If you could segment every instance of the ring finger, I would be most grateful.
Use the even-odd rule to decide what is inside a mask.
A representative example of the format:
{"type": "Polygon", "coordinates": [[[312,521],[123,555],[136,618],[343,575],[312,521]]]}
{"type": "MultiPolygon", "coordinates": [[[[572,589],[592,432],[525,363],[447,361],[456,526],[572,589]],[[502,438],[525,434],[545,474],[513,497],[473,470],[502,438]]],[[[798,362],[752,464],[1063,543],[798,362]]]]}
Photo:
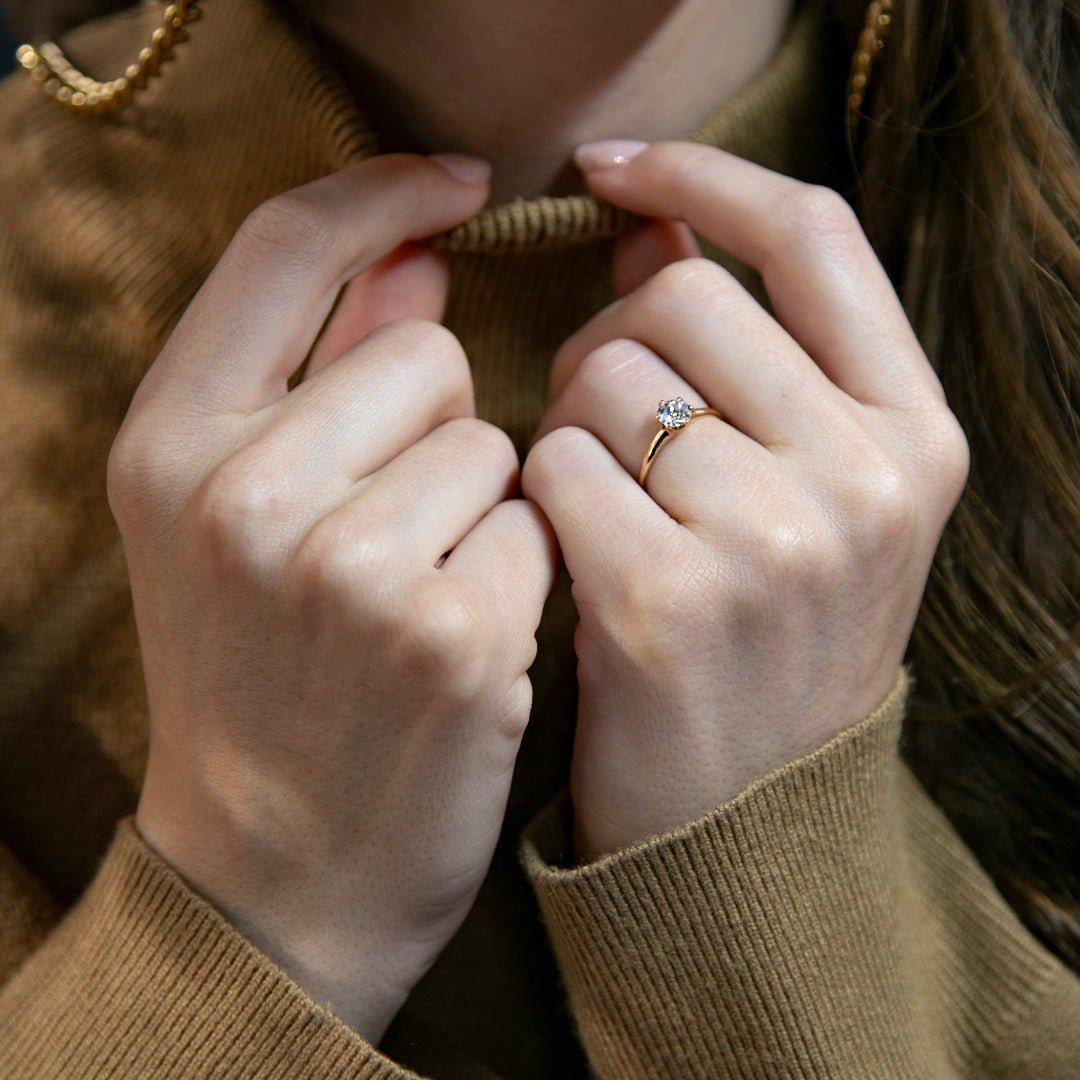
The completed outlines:
{"type": "Polygon", "coordinates": [[[703,258],[690,258],[664,267],[633,293],[600,312],[564,343],[552,364],[550,392],[554,398],[585,357],[602,342],[619,336],[637,340],[671,360],[671,365],[715,402],[722,401],[729,421],[758,442],[780,452],[792,446],[818,453],[825,411],[842,409],[845,397],[795,341],[726,270],[703,258]]]}
{"type": "Polygon", "coordinates": [[[740,489],[745,485],[748,473],[760,475],[774,466],[773,456],[767,449],[724,420],[722,403],[707,401],[661,357],[636,339],[618,338],[604,343],[585,356],[559,396],[551,404],[535,437],[536,441],[553,428],[570,426],[585,428],[597,436],[636,481],[647,450],[660,427],[655,412],[658,401],[680,396],[691,405],[718,407],[721,417],[700,417],[670,436],[657,454],[644,486],[653,499],[680,523],[690,526],[712,519],[712,510],[725,502],[725,494],[738,475],[740,489]]]}

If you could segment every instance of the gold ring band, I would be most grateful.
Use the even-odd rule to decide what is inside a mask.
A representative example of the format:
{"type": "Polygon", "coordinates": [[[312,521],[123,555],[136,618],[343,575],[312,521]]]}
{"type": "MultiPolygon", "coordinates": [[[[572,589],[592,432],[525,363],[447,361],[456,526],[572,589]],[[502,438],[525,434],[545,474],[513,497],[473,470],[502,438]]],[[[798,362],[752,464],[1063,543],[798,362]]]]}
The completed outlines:
{"type": "Polygon", "coordinates": [[[644,456],[638,478],[639,485],[644,488],[646,479],[654,461],[662,446],[672,437],[694,420],[706,416],[720,417],[720,413],[715,409],[702,406],[691,406],[680,397],[660,401],[656,411],[656,418],[662,426],[653,438],[644,456]]]}

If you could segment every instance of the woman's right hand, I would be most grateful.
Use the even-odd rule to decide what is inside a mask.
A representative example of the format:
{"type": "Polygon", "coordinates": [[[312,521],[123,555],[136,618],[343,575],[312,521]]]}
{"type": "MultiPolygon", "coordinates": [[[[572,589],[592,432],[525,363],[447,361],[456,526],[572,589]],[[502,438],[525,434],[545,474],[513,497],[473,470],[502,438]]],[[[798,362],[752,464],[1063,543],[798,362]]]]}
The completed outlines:
{"type": "Polygon", "coordinates": [[[536,630],[558,558],[551,528],[533,504],[515,498],[519,460],[507,435],[475,418],[470,370],[459,342],[438,323],[445,303],[447,268],[429,249],[403,244],[451,227],[480,209],[487,191],[483,175],[462,182],[428,158],[381,155],[269,200],[250,215],[191,304],[135,394],[109,459],[108,492],[127,556],[150,710],[150,755],[136,822],[148,843],[303,987],[374,1043],[463,920],[488,868],[501,825],[516,755],[529,715],[536,630]],[[308,376],[289,392],[286,383],[311,350],[308,376]],[[341,302],[326,322],[343,283],[352,281],[341,302]]]}

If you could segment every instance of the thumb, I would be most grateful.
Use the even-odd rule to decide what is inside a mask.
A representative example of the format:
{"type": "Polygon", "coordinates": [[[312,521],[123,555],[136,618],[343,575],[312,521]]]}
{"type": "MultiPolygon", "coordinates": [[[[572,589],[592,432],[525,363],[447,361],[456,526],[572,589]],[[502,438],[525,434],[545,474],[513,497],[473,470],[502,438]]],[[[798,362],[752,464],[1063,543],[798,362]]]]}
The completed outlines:
{"type": "Polygon", "coordinates": [[[445,309],[449,285],[448,258],[422,242],[407,242],[400,245],[347,283],[313,347],[304,374],[306,380],[359,343],[367,334],[382,324],[403,317],[416,317],[436,322],[441,322],[445,309]]]}
{"type": "Polygon", "coordinates": [[[616,295],[621,298],[632,292],[659,270],[670,263],[700,255],[700,249],[692,231],[684,222],[667,219],[653,219],[619,237],[614,246],[613,279],[616,295]]]}

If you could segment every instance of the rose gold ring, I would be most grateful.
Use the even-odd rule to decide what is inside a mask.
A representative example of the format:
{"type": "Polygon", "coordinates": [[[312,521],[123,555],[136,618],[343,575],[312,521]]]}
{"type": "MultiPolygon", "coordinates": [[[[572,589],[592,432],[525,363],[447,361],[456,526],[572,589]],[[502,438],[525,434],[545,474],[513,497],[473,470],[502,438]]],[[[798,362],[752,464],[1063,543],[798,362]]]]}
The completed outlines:
{"type": "Polygon", "coordinates": [[[644,456],[639,475],[639,485],[644,487],[647,476],[661,447],[676,434],[694,420],[704,416],[720,416],[719,412],[712,408],[701,406],[691,406],[682,397],[660,400],[655,415],[661,427],[652,440],[644,456]]]}

